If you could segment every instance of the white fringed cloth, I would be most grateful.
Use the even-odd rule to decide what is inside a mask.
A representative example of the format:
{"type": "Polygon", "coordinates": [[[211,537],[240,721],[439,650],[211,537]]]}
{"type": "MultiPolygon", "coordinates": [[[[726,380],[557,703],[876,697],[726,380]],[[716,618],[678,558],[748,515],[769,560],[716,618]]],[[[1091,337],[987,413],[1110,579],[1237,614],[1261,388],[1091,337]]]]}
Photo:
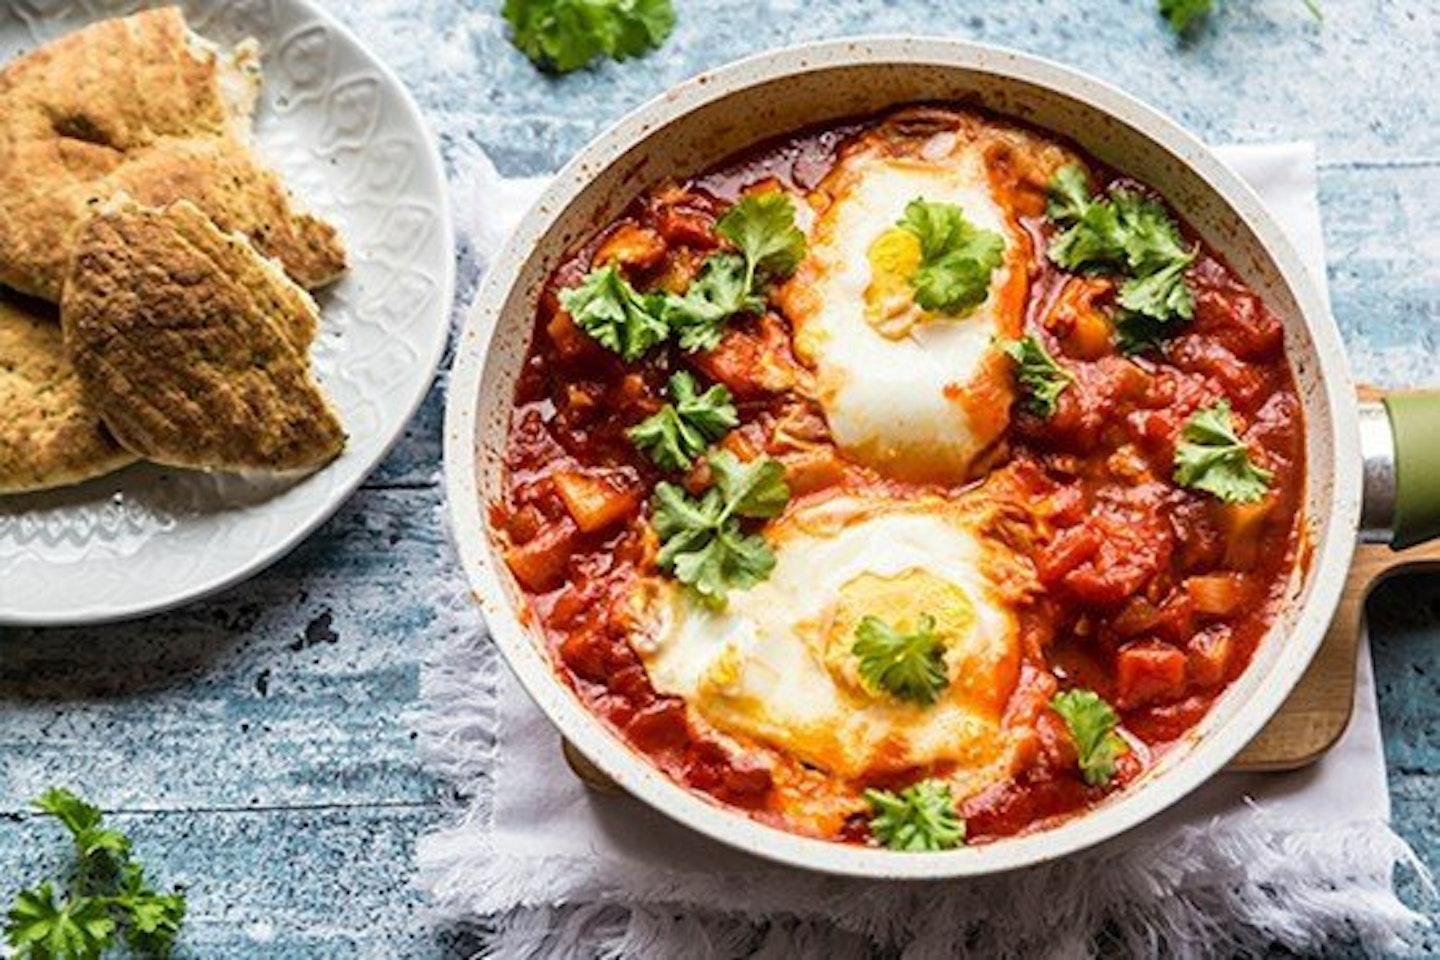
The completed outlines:
{"type": "MultiPolygon", "coordinates": [[[[482,925],[489,932],[484,955],[511,960],[546,957],[670,958],[868,958],[878,949],[911,960],[946,958],[1234,957],[1281,946],[1300,953],[1326,954],[1346,944],[1372,952],[1410,953],[1427,920],[1397,899],[1392,886],[1396,869],[1426,870],[1389,826],[1389,804],[1368,646],[1362,643],[1354,717],[1345,738],[1317,765],[1289,774],[1221,775],[1161,817],[1115,840],[1059,862],[979,880],[944,882],[862,882],[795,871],[742,855],[680,827],[635,800],[587,792],[562,761],[558,734],[503,666],[461,581],[441,587],[447,639],[423,677],[422,739],[430,765],[464,797],[452,823],[420,839],[417,876],[443,921],[482,925]]],[[[1325,275],[1312,146],[1290,144],[1224,148],[1221,155],[1255,186],[1290,233],[1318,279],[1325,275]]],[[[477,157],[457,197],[472,245],[483,257],[494,250],[544,182],[501,180],[484,157],[477,157]]]]}

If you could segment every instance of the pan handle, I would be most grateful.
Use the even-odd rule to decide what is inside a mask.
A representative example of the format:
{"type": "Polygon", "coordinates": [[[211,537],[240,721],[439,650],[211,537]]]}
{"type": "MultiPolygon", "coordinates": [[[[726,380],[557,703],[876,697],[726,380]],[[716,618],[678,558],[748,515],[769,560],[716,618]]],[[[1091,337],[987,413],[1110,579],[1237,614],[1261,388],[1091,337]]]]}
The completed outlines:
{"type": "Polygon", "coordinates": [[[1360,422],[1365,481],[1362,538],[1372,541],[1388,542],[1396,551],[1440,536],[1440,391],[1418,391],[1386,394],[1379,403],[1362,404],[1360,422]]]}

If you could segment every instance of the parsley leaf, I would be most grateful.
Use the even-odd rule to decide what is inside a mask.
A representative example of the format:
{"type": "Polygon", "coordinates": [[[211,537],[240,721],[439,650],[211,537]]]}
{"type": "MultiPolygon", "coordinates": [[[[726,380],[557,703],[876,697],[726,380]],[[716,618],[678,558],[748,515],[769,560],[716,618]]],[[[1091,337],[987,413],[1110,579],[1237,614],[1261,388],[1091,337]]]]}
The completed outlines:
{"type": "Polygon", "coordinates": [[[675,15],[671,0],[505,0],[501,13],[512,29],[512,43],[540,68],[562,73],[572,71],[588,65],[602,55],[621,60],[642,54],[664,42],[674,27],[675,15]]]}
{"type": "Polygon", "coordinates": [[[1002,349],[1017,365],[1016,376],[1027,395],[1026,401],[1029,409],[1039,417],[1048,418],[1053,415],[1057,407],[1059,395],[1073,382],[1073,375],[1060,366],[1037,338],[1030,334],[1020,339],[1002,343],[1002,349]]]}
{"type": "Polygon", "coordinates": [[[733,243],[745,259],[745,288],[753,294],[757,277],[773,280],[784,279],[794,272],[805,253],[805,236],[795,224],[795,213],[792,199],[781,191],[769,191],[744,197],[728,210],[716,224],[716,232],[733,243]]]}
{"type": "Polygon", "coordinates": [[[1193,255],[1187,255],[1147,276],[1128,279],[1121,286],[1117,300],[1119,306],[1130,312],[1165,323],[1174,318],[1187,320],[1193,317],[1195,304],[1193,295],[1185,280],[1185,273],[1193,259],[1193,255]]]}
{"type": "Polygon", "coordinates": [[[774,554],[761,536],[745,533],[738,522],[742,518],[764,519],[778,515],[789,500],[789,490],[784,481],[784,467],[777,461],[768,458],[742,463],[729,451],[719,451],[708,458],[715,484],[698,499],[690,496],[681,487],[665,482],[656,485],[652,498],[651,519],[661,544],[656,564],[688,587],[701,602],[714,607],[723,607],[730,589],[748,589],[767,578],[775,565],[774,554]]]}
{"type": "Polygon", "coordinates": [[[765,283],[792,275],[805,251],[805,237],[795,225],[793,203],[787,194],[776,191],[744,197],[730,208],[716,224],[716,232],[733,243],[739,252],[719,252],[707,258],[700,272],[684,294],[664,297],[663,318],[676,334],[681,348],[688,352],[713,349],[721,341],[728,319],[739,314],[758,314],[765,310],[765,300],[760,291],[765,283]]]}
{"type": "Polygon", "coordinates": [[[1049,259],[1068,271],[1125,275],[1116,301],[1121,310],[1116,319],[1117,345],[1125,353],[1138,353],[1157,345],[1167,332],[1164,325],[1193,318],[1195,306],[1194,295],[1186,281],[1186,271],[1198,254],[1198,249],[1187,250],[1178,226],[1163,205],[1133,190],[1120,189],[1103,198],[1089,197],[1087,178],[1079,165],[1068,165],[1058,170],[1050,185],[1047,215],[1064,229],[1050,242],[1049,259]]]}
{"type": "Polygon", "coordinates": [[[128,913],[128,923],[125,929],[125,941],[132,949],[143,954],[167,956],[172,949],[180,931],[186,911],[185,898],[179,893],[161,894],[148,885],[139,864],[130,863],[124,873],[121,893],[117,900],[128,913]]]}
{"type": "Polygon", "coordinates": [[[103,828],[101,811],[68,791],[52,788],[34,802],[35,808],[59,820],[71,834],[77,858],[70,892],[58,897],[53,882],[47,881],[32,889],[19,892],[7,915],[5,938],[17,960],[96,960],[121,934],[131,949],[142,956],[164,957],[170,954],[184,917],[186,903],[181,893],[160,894],[145,882],[142,867],[131,859],[131,842],[124,834],[103,828]]]}
{"type": "Polygon", "coordinates": [[[744,313],[758,313],[764,310],[765,300],[753,293],[747,279],[747,267],[743,256],[732,253],[721,253],[709,257],[683,296],[666,296],[663,316],[667,325],[676,332],[680,347],[688,352],[713,349],[719,343],[729,317],[744,313]]]}
{"type": "Polygon", "coordinates": [[[695,457],[704,451],[709,441],[716,440],[739,422],[730,391],[718,383],[702,393],[698,393],[695,378],[687,371],[678,371],[669,379],[668,392],[673,402],[665,404],[658,412],[627,430],[627,436],[660,468],[666,470],[687,470],[695,457]]]}
{"type": "Polygon", "coordinates": [[[81,897],[56,903],[52,884],[47,881],[34,890],[21,890],[9,911],[6,932],[7,942],[15,951],[16,960],[95,960],[112,941],[116,926],[102,900],[81,897]]]}
{"type": "Polygon", "coordinates": [[[1079,164],[1067,164],[1056,172],[1048,189],[1047,217],[1058,223],[1069,224],[1081,219],[1094,204],[1087,175],[1079,164]]]}
{"type": "Polygon", "coordinates": [[[1252,463],[1248,448],[1235,432],[1229,402],[1222,400],[1213,406],[1197,410],[1182,427],[1181,443],[1176,446],[1174,479],[1180,485],[1210,493],[1226,503],[1247,503],[1257,501],[1265,495],[1273,473],[1252,463]]]}
{"type": "Polygon", "coordinates": [[[1115,760],[1130,749],[1116,730],[1120,720],[1114,709],[1093,691],[1073,688],[1052,697],[1051,706],[1065,721],[1076,747],[1082,776],[1088,785],[1102,785],[1108,783],[1115,771],[1115,760]]]}
{"type": "Polygon", "coordinates": [[[921,265],[910,280],[915,293],[915,302],[924,309],[959,317],[964,315],[985,301],[988,296],[991,274],[1002,263],[1005,246],[1000,233],[978,228],[966,219],[960,206],[916,198],[908,204],[898,226],[914,235],[921,242],[921,265]]]}
{"type": "Polygon", "coordinates": [[[949,786],[942,781],[930,779],[919,782],[897,793],[886,790],[868,789],[863,794],[874,814],[869,824],[872,837],[890,849],[916,852],[945,850],[961,845],[965,836],[965,824],[958,814],[949,786]]]}
{"type": "Polygon", "coordinates": [[[937,696],[949,683],[944,657],[944,644],[935,631],[935,619],[928,615],[922,615],[911,632],[902,632],[874,616],[864,616],[856,627],[852,653],[858,658],[860,675],[871,688],[889,693],[899,699],[926,705],[933,704],[937,696]]]}
{"type": "Polygon", "coordinates": [[[651,348],[668,337],[670,329],[661,316],[663,299],[654,294],[641,294],[626,280],[617,267],[612,264],[595,269],[586,275],[578,286],[560,291],[559,297],[562,305],[571,315],[578,326],[603,346],[630,362],[637,360],[651,348]]]}

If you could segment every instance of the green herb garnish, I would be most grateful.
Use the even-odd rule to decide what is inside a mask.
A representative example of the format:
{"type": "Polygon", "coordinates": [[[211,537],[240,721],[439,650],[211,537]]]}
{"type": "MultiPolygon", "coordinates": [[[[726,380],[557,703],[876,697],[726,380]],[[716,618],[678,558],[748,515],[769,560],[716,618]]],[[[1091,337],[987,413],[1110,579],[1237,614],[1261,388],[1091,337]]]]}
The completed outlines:
{"type": "Polygon", "coordinates": [[[926,705],[933,704],[939,694],[949,683],[944,657],[944,643],[935,631],[936,623],[932,616],[921,615],[912,630],[902,631],[873,616],[864,616],[857,625],[852,652],[858,660],[860,676],[873,689],[889,693],[899,699],[926,705]]]}
{"type": "Polygon", "coordinates": [[[652,499],[652,522],[662,545],[656,560],[659,567],[687,586],[699,600],[711,606],[723,607],[730,589],[747,589],[766,579],[775,566],[775,556],[762,537],[742,531],[740,519],[768,519],[781,513],[790,496],[781,463],[768,457],[742,464],[730,451],[719,451],[708,457],[714,483],[699,499],[688,495],[681,487],[665,482],[656,485],[652,499]]]}
{"type": "Polygon", "coordinates": [[[673,29],[676,17],[670,0],[505,0],[501,13],[512,29],[512,43],[541,69],[564,73],[587,66],[602,56],[622,60],[641,55],[663,43],[673,29]]]}
{"type": "Polygon", "coordinates": [[[1199,250],[1187,250],[1177,224],[1162,205],[1132,190],[1116,190],[1107,197],[1091,197],[1084,171],[1077,164],[1061,168],[1051,182],[1047,215],[1065,229],[1052,240],[1048,253],[1051,261],[1072,272],[1115,274],[1123,277],[1117,301],[1121,309],[1116,322],[1122,351],[1137,352],[1157,343],[1170,324],[1192,318],[1195,298],[1184,277],[1199,250]],[[1141,323],[1131,323],[1127,338],[1125,316],[1144,318],[1141,323]]]}
{"type": "Polygon", "coordinates": [[[1092,690],[1073,689],[1057,694],[1052,698],[1051,706],[1065,721],[1076,747],[1081,773],[1086,783],[1092,785],[1105,785],[1113,777],[1117,758],[1127,752],[1129,748],[1125,741],[1116,731],[1120,719],[1113,708],[1092,690]]]}
{"type": "Polygon", "coordinates": [[[1236,434],[1228,401],[1222,400],[1213,406],[1197,410],[1184,424],[1174,459],[1174,480],[1182,486],[1207,492],[1228,503],[1248,503],[1257,501],[1265,495],[1274,474],[1252,463],[1248,447],[1236,434]]]}
{"type": "Polygon", "coordinates": [[[584,277],[578,286],[560,291],[560,303],[571,315],[577,325],[599,343],[629,362],[637,361],[651,348],[669,337],[670,329],[662,317],[663,298],[655,294],[643,294],[637,291],[613,264],[594,269],[584,277]]]}
{"type": "Polygon", "coordinates": [[[916,304],[924,309],[958,317],[964,315],[985,301],[988,296],[991,274],[1002,262],[1005,245],[1000,233],[979,228],[966,219],[960,206],[916,198],[908,204],[898,226],[915,236],[921,243],[921,264],[910,280],[916,304]]]}
{"type": "Polygon", "coordinates": [[[1026,402],[1029,409],[1039,417],[1048,418],[1053,415],[1057,407],[1059,395],[1073,382],[1073,376],[1060,366],[1039,340],[1030,334],[1019,339],[1002,343],[1002,349],[1017,364],[1016,375],[1021,387],[1026,391],[1026,402]]]}
{"type": "Polygon", "coordinates": [[[963,843],[965,836],[965,823],[958,813],[949,786],[944,782],[934,779],[921,781],[897,793],[886,790],[868,789],[863,794],[874,814],[869,823],[871,835],[889,849],[918,852],[951,849],[963,843]]]}
{"type": "Polygon", "coordinates": [[[661,470],[687,470],[696,456],[703,452],[710,441],[717,440],[738,423],[738,415],[729,390],[717,383],[700,394],[695,378],[687,371],[677,371],[669,380],[668,393],[671,400],[656,413],[627,430],[627,435],[661,470]]]}
{"type": "Polygon", "coordinates": [[[117,941],[117,934],[133,953],[148,957],[169,956],[186,913],[185,897],[180,892],[160,893],[148,885],[141,865],[132,859],[130,838],[103,826],[101,811],[68,791],[53,787],[33,803],[36,809],[59,820],[72,836],[76,862],[67,890],[52,880],[18,893],[8,913],[5,937],[15,960],[94,960],[117,941]]]}

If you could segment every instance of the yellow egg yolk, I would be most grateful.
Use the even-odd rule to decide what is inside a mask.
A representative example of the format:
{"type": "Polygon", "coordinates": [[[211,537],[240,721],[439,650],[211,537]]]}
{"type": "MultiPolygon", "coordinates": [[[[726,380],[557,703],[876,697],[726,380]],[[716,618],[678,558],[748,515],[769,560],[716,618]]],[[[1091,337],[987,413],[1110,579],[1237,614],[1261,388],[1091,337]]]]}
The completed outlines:
{"type": "Polygon", "coordinates": [[[819,630],[822,660],[838,686],[867,700],[890,698],[889,693],[872,689],[860,676],[858,661],[853,652],[858,625],[867,616],[875,616],[899,632],[911,632],[926,615],[933,620],[935,634],[947,650],[964,640],[975,627],[976,615],[972,600],[963,588],[922,568],[911,567],[891,576],[862,573],[844,584],[826,622],[819,630]]]}
{"type": "Polygon", "coordinates": [[[870,281],[864,293],[866,320],[876,332],[889,339],[899,339],[907,335],[916,322],[924,318],[924,313],[914,302],[914,291],[911,281],[922,262],[922,249],[920,239],[909,231],[897,226],[883,231],[868,248],[867,255],[871,270],[870,281]]]}

